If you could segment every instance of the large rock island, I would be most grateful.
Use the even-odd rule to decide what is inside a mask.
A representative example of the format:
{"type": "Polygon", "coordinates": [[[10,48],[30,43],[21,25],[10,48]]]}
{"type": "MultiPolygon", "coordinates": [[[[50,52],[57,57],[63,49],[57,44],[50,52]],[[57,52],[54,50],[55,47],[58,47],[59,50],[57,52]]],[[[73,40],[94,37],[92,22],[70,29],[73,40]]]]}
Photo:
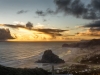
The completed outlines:
{"type": "Polygon", "coordinates": [[[56,64],[65,63],[65,61],[59,58],[60,57],[56,55],[50,50],[46,50],[46,52],[45,50],[41,60],[35,61],[38,63],[55,63],[56,64]]]}

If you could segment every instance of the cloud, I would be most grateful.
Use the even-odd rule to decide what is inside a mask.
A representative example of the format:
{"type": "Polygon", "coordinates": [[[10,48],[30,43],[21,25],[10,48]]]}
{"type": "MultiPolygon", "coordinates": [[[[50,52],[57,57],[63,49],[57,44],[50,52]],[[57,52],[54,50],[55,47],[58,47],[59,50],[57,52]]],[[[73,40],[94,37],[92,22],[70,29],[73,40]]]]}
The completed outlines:
{"type": "Polygon", "coordinates": [[[24,25],[26,24],[23,22],[17,21],[12,22],[15,24],[13,25],[19,25],[17,24],[24,25]]]}
{"type": "Polygon", "coordinates": [[[42,10],[37,10],[36,13],[38,16],[44,16],[51,15],[55,15],[56,13],[56,12],[52,10],[49,8],[44,11],[42,10]]]}
{"type": "Polygon", "coordinates": [[[39,23],[33,27],[37,29],[41,29],[45,28],[45,26],[39,23]]]}
{"type": "Polygon", "coordinates": [[[87,5],[80,0],[54,0],[54,1],[57,6],[57,10],[56,11],[60,12],[64,12],[64,14],[69,15],[73,15],[77,17],[80,17],[84,19],[99,19],[100,17],[100,11],[99,13],[100,9],[100,0],[91,0],[89,4],[87,4],[87,5]]]}
{"type": "Polygon", "coordinates": [[[76,33],[76,36],[100,36],[100,31],[96,31],[86,30],[88,31],[76,33]]]}
{"type": "Polygon", "coordinates": [[[86,24],[86,25],[82,26],[83,28],[85,28],[86,30],[85,32],[80,32],[76,34],[81,36],[100,36],[100,20],[98,20],[88,24],[86,24]],[[87,28],[87,29],[86,29],[87,28]]]}
{"type": "Polygon", "coordinates": [[[54,15],[60,13],[64,13],[65,17],[67,15],[72,15],[78,18],[81,18],[91,20],[100,19],[100,0],[90,0],[90,3],[86,4],[83,2],[81,1],[83,0],[54,0],[55,5],[57,6],[56,9],[57,10],[53,10],[49,8],[45,11],[40,10],[36,11],[36,15],[37,14],[40,16],[54,15]]]}
{"type": "Polygon", "coordinates": [[[96,20],[98,21],[95,21],[91,23],[85,25],[82,27],[91,27],[89,28],[94,27],[100,27],[100,20],[96,20]]]}
{"type": "Polygon", "coordinates": [[[96,11],[100,11],[100,0],[91,0],[91,6],[93,6],[93,7],[96,11]]]}
{"type": "Polygon", "coordinates": [[[28,29],[32,29],[33,25],[33,23],[29,22],[28,23],[27,21],[26,26],[28,29]]]}
{"type": "Polygon", "coordinates": [[[30,29],[23,25],[12,25],[8,24],[4,24],[2,25],[13,29],[19,29],[20,28],[25,29],[29,31],[34,31],[44,34],[49,35],[53,38],[56,38],[58,36],[63,36],[63,33],[67,31],[68,31],[70,30],[57,29],[48,28],[44,28],[44,25],[39,24],[35,26],[35,27],[30,29]]]}
{"type": "Polygon", "coordinates": [[[49,15],[47,14],[53,15],[57,13],[53,10],[49,8],[46,10],[46,14],[49,15]]]}
{"type": "Polygon", "coordinates": [[[46,13],[41,10],[37,10],[36,13],[38,16],[46,16],[46,13]]]}
{"type": "Polygon", "coordinates": [[[0,29],[0,40],[4,40],[11,39],[15,39],[11,36],[10,31],[9,29],[8,29],[0,29]]]}
{"type": "Polygon", "coordinates": [[[21,14],[26,13],[29,11],[27,10],[21,10],[17,12],[17,14],[21,14]]]}
{"type": "Polygon", "coordinates": [[[42,14],[39,16],[43,16],[44,13],[45,15],[44,16],[48,15],[49,13],[49,15],[54,14],[52,15],[57,14],[61,12],[64,12],[65,15],[67,15],[71,14],[77,17],[80,17],[81,15],[86,13],[87,11],[87,10],[84,5],[80,0],[74,0],[72,3],[72,0],[54,0],[55,5],[56,3],[57,9],[54,11],[49,8],[45,11],[39,11],[41,12],[37,14],[42,14]]]}
{"type": "Polygon", "coordinates": [[[59,13],[60,12],[64,12],[65,16],[66,15],[70,14],[75,16],[78,17],[82,17],[80,16],[84,14],[88,11],[87,10],[84,5],[80,0],[73,0],[75,1],[69,0],[54,0],[56,5],[57,5],[57,10],[55,10],[59,13]]]}
{"type": "Polygon", "coordinates": [[[100,16],[97,16],[99,15],[95,12],[93,11],[95,10],[91,10],[89,13],[87,12],[88,13],[83,15],[83,19],[93,20],[98,19],[100,18],[100,16]]]}
{"type": "Polygon", "coordinates": [[[18,25],[7,24],[2,25],[8,27],[13,28],[17,28],[15,29],[20,28],[27,28],[23,25],[17,24],[18,25]]]}
{"type": "Polygon", "coordinates": [[[69,31],[67,30],[57,29],[53,29],[47,28],[49,29],[35,29],[36,31],[43,32],[43,33],[51,35],[53,37],[60,36],[64,35],[62,33],[66,31],[69,31]]]}

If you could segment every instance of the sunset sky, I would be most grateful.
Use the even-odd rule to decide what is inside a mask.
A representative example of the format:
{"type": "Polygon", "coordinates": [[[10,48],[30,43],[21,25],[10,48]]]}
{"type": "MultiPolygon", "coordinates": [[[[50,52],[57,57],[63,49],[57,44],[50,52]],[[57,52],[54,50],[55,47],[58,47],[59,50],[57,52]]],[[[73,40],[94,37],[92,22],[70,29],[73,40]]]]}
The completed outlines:
{"type": "Polygon", "coordinates": [[[100,0],[0,0],[0,28],[1,26],[0,33],[0,40],[9,40],[7,39],[22,41],[64,41],[71,40],[88,39],[99,38],[100,36],[100,0]],[[34,26],[30,29],[26,27],[26,23],[30,21],[33,25],[34,26]],[[17,25],[19,24],[20,26],[17,25]]]}

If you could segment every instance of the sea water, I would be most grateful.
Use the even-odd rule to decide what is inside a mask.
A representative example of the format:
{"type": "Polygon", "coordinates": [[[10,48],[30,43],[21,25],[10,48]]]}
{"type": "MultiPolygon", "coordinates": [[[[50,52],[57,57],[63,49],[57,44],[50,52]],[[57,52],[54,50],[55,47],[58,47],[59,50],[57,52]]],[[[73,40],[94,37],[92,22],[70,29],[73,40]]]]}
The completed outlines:
{"type": "Polygon", "coordinates": [[[44,51],[49,49],[53,51],[53,53],[57,54],[60,58],[65,59],[67,58],[65,56],[72,53],[71,52],[70,50],[66,48],[62,48],[62,44],[67,43],[65,42],[0,42],[0,64],[5,66],[19,68],[30,68],[37,67],[41,67],[41,64],[40,63],[36,63],[34,62],[42,58],[43,53],[44,51]]]}

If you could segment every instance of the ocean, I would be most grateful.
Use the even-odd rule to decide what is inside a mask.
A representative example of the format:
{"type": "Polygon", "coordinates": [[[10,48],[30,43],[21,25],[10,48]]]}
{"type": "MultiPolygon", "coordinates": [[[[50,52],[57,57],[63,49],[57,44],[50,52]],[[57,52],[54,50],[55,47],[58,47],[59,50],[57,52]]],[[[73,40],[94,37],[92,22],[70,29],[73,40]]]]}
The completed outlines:
{"type": "Polygon", "coordinates": [[[67,43],[65,42],[0,42],[0,64],[5,66],[19,68],[30,68],[39,67],[43,67],[40,63],[36,63],[34,62],[40,59],[41,59],[42,56],[44,51],[49,49],[53,51],[53,53],[57,54],[60,58],[65,59],[66,59],[66,54],[68,57],[68,54],[71,54],[71,50],[70,50],[67,48],[62,48],[62,44],[67,43]]]}

